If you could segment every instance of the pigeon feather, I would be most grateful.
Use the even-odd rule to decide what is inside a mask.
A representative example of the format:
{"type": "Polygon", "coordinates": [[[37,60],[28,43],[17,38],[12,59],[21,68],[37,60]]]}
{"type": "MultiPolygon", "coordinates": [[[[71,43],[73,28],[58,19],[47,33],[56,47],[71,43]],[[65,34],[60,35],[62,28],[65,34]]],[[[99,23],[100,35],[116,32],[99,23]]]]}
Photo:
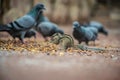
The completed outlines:
{"type": "Polygon", "coordinates": [[[41,15],[39,17],[38,23],[39,23],[35,28],[35,30],[39,32],[44,38],[46,41],[47,39],[47,37],[51,37],[53,34],[58,33],[64,34],[64,31],[58,27],[59,26],[54,23],[50,21],[49,20],[46,16],[45,17],[43,13],[41,13],[41,15]]]}
{"type": "Polygon", "coordinates": [[[98,32],[104,34],[104,35],[108,35],[108,31],[106,30],[102,24],[96,21],[90,21],[89,23],[85,24],[84,25],[84,26],[89,27],[93,27],[99,30],[98,31],[98,32]]]}
{"type": "Polygon", "coordinates": [[[7,31],[13,38],[17,37],[24,43],[23,39],[24,39],[26,32],[30,30],[30,29],[34,27],[37,22],[38,17],[42,12],[44,8],[45,10],[45,8],[44,4],[40,3],[36,5],[25,15],[12,22],[8,23],[9,24],[0,25],[0,31],[7,31]]]}
{"type": "Polygon", "coordinates": [[[62,30],[55,24],[51,22],[41,22],[37,27],[37,31],[42,34],[42,35],[44,38],[49,37],[56,33],[59,33],[64,34],[63,30],[62,30]]]}
{"type": "Polygon", "coordinates": [[[73,34],[74,38],[78,40],[79,44],[82,42],[85,42],[88,46],[88,42],[90,41],[94,41],[98,38],[97,37],[94,33],[93,31],[88,28],[86,28],[80,25],[79,22],[75,21],[73,23],[73,34]]]}

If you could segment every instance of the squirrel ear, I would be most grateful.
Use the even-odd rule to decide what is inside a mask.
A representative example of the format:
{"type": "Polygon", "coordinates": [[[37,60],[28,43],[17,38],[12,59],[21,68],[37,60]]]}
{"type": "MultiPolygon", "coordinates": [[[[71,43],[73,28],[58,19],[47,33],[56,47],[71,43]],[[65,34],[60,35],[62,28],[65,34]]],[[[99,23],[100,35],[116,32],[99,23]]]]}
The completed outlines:
{"type": "Polygon", "coordinates": [[[60,34],[58,33],[56,34],[60,36],[60,34]]]}
{"type": "Polygon", "coordinates": [[[57,33],[59,37],[62,37],[62,34],[58,33],[57,33]]]}
{"type": "Polygon", "coordinates": [[[57,35],[57,33],[55,33],[51,36],[53,37],[57,35]]]}

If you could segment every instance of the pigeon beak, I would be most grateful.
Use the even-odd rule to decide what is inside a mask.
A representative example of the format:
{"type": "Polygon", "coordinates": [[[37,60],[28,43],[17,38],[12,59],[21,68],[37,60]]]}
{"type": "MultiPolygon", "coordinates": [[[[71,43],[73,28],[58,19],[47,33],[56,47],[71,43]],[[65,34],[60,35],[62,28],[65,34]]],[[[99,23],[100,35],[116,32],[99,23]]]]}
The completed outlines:
{"type": "Polygon", "coordinates": [[[47,7],[43,6],[42,5],[41,10],[46,10],[46,8],[47,7]]]}
{"type": "Polygon", "coordinates": [[[46,10],[45,6],[44,8],[43,6],[43,10],[46,10]]]}

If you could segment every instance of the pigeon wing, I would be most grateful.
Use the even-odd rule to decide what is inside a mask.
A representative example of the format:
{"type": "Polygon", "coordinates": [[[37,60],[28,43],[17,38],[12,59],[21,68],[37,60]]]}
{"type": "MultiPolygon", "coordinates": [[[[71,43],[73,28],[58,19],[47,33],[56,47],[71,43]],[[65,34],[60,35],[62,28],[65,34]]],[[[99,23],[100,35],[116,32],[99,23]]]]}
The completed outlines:
{"type": "Polygon", "coordinates": [[[13,27],[17,29],[15,30],[20,30],[29,29],[34,26],[35,22],[35,19],[28,15],[26,15],[20,18],[15,21],[14,22],[14,26],[16,27],[13,27]]]}

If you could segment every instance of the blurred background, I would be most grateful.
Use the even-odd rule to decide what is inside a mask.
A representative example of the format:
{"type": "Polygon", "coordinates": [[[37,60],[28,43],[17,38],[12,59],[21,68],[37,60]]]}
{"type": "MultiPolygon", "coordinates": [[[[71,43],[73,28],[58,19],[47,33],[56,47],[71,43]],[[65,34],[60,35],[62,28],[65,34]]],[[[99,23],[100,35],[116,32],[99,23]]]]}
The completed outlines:
{"type": "MultiPolygon", "coordinates": [[[[120,0],[0,0],[0,24],[5,24],[17,19],[18,18],[24,15],[36,4],[40,2],[44,3],[46,7],[46,10],[44,11],[44,15],[48,17],[51,21],[59,25],[65,32],[66,33],[72,35],[72,23],[74,20],[78,20],[80,22],[84,22],[92,20],[95,20],[101,22],[107,29],[110,35],[106,36],[100,34],[97,41],[96,42],[96,47],[100,48],[111,49],[111,50],[105,53],[99,52],[101,53],[94,53],[93,51],[89,52],[80,52],[79,54],[76,52],[72,54],[65,53],[61,53],[66,56],[51,56],[53,55],[48,56],[48,52],[47,54],[38,53],[30,51],[25,51],[22,44],[22,48],[19,43],[18,46],[15,46],[9,42],[13,40],[8,40],[11,36],[7,34],[6,36],[5,33],[0,33],[0,39],[2,44],[0,44],[0,76],[0,80],[120,80],[120,26],[120,0]],[[14,51],[13,47],[12,49],[10,48],[14,46],[16,50],[20,48],[24,50],[19,51],[14,51]],[[3,46],[7,46],[8,48],[3,47],[3,46]],[[9,46],[8,44],[4,43],[9,43],[9,46]],[[4,51],[1,50],[2,48],[4,51]],[[34,56],[31,55],[33,54],[34,56]]],[[[38,34],[39,38],[37,38],[35,42],[42,39],[42,38],[43,37],[38,34]]],[[[30,47],[34,48],[35,45],[36,49],[36,45],[34,43],[30,43],[34,45],[33,47],[31,44],[30,47]]],[[[29,46],[29,42],[28,45],[24,44],[26,46],[29,46]]],[[[41,50],[44,50],[44,46],[43,44],[43,49],[41,50]]],[[[54,54],[53,51],[51,54],[55,55],[54,54]]],[[[40,41],[37,43],[41,43],[40,41]]],[[[45,45],[46,51],[47,49],[45,45]]]]}
{"type": "Polygon", "coordinates": [[[58,24],[71,24],[74,20],[78,20],[78,21],[82,22],[90,20],[97,20],[103,23],[107,23],[110,28],[112,24],[113,25],[112,27],[117,27],[119,26],[120,18],[120,0],[21,0],[0,0],[0,23],[7,23],[12,21],[22,16],[28,12],[34,5],[40,2],[44,3],[46,6],[47,10],[45,11],[44,12],[45,17],[46,16],[52,21],[58,24]],[[111,21],[112,23],[111,25],[111,21]]]}

